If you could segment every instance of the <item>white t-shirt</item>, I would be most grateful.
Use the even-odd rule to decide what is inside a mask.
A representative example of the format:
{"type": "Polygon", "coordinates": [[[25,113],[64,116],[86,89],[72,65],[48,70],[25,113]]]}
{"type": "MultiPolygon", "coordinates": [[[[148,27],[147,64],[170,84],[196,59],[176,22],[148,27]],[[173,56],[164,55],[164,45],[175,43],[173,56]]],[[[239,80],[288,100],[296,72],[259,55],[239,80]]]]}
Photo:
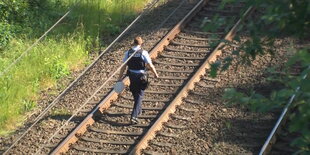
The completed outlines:
{"type": "MultiPolygon", "coordinates": [[[[143,50],[142,52],[142,57],[143,61],[147,64],[152,64],[151,58],[150,57],[147,51],[143,50]]],[[[143,73],[146,71],[144,70],[132,70],[130,69],[128,70],[134,73],[143,73]]],[[[124,63],[128,58],[128,52],[130,51],[126,51],[124,56],[123,61],[124,63]]],[[[140,45],[139,45],[132,47],[133,50],[136,51],[141,49],[140,45]]],[[[132,57],[140,57],[141,55],[138,53],[137,53],[132,57]]]]}

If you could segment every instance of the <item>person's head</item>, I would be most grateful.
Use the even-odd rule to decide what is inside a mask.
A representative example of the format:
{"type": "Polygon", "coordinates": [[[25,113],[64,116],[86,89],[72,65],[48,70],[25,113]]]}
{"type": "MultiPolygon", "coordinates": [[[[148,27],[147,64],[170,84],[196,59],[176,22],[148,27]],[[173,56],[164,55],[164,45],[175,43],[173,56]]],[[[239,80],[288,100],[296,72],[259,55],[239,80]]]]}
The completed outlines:
{"type": "Polygon", "coordinates": [[[138,37],[135,37],[134,41],[134,45],[142,45],[143,43],[143,41],[141,37],[140,36],[136,36],[138,37]]]}

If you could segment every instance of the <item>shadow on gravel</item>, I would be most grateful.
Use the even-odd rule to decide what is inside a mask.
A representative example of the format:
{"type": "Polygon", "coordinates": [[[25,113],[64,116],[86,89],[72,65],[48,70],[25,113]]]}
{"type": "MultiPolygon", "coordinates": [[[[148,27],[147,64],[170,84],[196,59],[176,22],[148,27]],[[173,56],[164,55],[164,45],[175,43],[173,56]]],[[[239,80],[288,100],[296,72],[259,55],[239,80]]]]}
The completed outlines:
{"type": "Polygon", "coordinates": [[[191,129],[196,133],[198,137],[204,139],[208,144],[210,148],[209,152],[217,154],[236,153],[252,153],[257,154],[261,148],[271,131],[281,110],[279,108],[270,112],[264,113],[250,111],[249,109],[237,104],[231,105],[225,105],[225,102],[222,97],[225,88],[232,87],[245,92],[249,92],[249,88],[253,85],[255,85],[254,90],[268,96],[271,92],[271,90],[281,88],[279,85],[271,84],[264,84],[242,83],[244,84],[224,85],[224,87],[217,87],[209,91],[206,95],[199,98],[203,104],[198,105],[201,109],[197,115],[196,119],[193,123],[194,128],[191,129]]]}
{"type": "Polygon", "coordinates": [[[216,149],[216,147],[221,147],[221,149],[225,150],[225,148],[231,148],[236,147],[234,151],[238,152],[238,149],[242,148],[242,150],[246,150],[246,152],[257,153],[259,153],[258,152],[268,136],[275,122],[276,121],[271,118],[266,118],[258,120],[245,118],[245,119],[240,118],[230,119],[226,118],[223,118],[219,119],[215,119],[214,121],[222,122],[220,134],[216,138],[217,143],[215,143],[215,148],[213,149],[216,149]]]}

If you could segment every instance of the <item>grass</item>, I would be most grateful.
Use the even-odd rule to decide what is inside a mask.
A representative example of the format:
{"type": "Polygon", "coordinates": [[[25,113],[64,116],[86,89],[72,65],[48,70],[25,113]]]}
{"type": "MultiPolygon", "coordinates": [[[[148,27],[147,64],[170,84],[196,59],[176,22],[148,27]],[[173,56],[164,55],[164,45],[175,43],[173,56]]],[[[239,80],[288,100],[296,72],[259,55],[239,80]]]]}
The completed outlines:
{"type": "MultiPolygon", "coordinates": [[[[83,68],[87,62],[89,62],[88,56],[97,46],[105,46],[104,42],[98,43],[98,40],[103,40],[108,37],[118,34],[123,26],[127,25],[143,7],[146,2],[145,0],[89,0],[80,2],[66,19],[42,41],[36,46],[16,65],[4,76],[0,77],[0,135],[5,135],[12,131],[25,120],[24,115],[35,108],[40,92],[49,88],[55,88],[57,82],[68,75],[73,71],[83,68]]],[[[38,31],[35,31],[35,24],[30,33],[22,33],[10,41],[4,50],[0,51],[0,71],[2,71],[11,63],[37,39],[40,33],[41,35],[55,20],[43,21],[48,19],[43,15],[34,20],[44,20],[39,24],[38,31]]],[[[59,2],[62,6],[54,10],[48,10],[51,12],[57,12],[59,15],[52,14],[58,17],[64,13],[75,1],[69,0],[62,2],[55,0],[48,0],[51,5],[58,5],[59,2]]]]}

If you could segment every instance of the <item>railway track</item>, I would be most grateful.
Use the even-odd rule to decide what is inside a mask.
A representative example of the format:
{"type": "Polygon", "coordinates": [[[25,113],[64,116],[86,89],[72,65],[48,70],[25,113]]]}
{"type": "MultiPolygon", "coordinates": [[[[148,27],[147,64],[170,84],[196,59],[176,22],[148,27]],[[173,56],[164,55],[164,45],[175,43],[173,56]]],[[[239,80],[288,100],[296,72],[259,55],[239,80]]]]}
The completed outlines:
{"type": "MultiPolygon", "coordinates": [[[[99,91],[99,99],[95,99],[89,102],[99,103],[96,107],[88,107],[93,109],[79,125],[75,129],[71,131],[65,128],[51,142],[63,139],[61,143],[57,145],[52,144],[45,146],[50,149],[43,148],[36,153],[43,153],[53,148],[51,154],[56,154],[68,152],[70,154],[97,153],[118,154],[140,154],[142,149],[146,147],[149,140],[154,137],[156,131],[159,131],[165,122],[169,119],[169,115],[176,111],[176,106],[180,104],[182,99],[187,97],[189,89],[193,89],[194,83],[199,81],[201,75],[205,73],[206,69],[210,68],[210,62],[215,61],[217,56],[221,54],[220,49],[224,43],[220,43],[216,46],[211,46],[211,41],[218,41],[222,39],[230,40],[234,35],[241,20],[234,17],[240,12],[231,8],[240,9],[240,5],[236,7],[230,6],[230,12],[216,10],[217,6],[221,4],[218,0],[209,2],[202,0],[180,21],[151,51],[150,56],[154,59],[154,64],[160,74],[160,78],[153,80],[149,89],[145,91],[145,97],[143,101],[143,114],[138,117],[142,120],[140,124],[132,125],[129,122],[129,115],[132,108],[132,98],[128,90],[119,95],[112,91],[106,95],[100,95],[107,90],[111,90],[111,87],[106,87],[99,91]],[[227,17],[236,18],[234,27],[230,24],[231,30],[226,33],[227,25],[219,28],[214,32],[203,32],[201,29],[202,25],[207,17],[211,18],[216,13],[227,17]],[[189,24],[185,26],[194,16],[194,18],[189,24]],[[64,138],[62,135],[69,135],[64,138]]],[[[185,127],[177,124],[169,123],[164,125],[173,128],[183,128],[185,127]]],[[[186,121],[188,118],[181,115],[172,115],[173,118],[186,121]]],[[[250,7],[243,16],[247,16],[252,10],[250,7]]],[[[160,134],[169,136],[168,132],[161,132],[160,134]]],[[[124,78],[123,82],[128,84],[128,78],[124,78]]],[[[186,111],[196,111],[182,107],[186,111]]],[[[215,79],[206,79],[212,81],[218,81],[215,79]]]]}

